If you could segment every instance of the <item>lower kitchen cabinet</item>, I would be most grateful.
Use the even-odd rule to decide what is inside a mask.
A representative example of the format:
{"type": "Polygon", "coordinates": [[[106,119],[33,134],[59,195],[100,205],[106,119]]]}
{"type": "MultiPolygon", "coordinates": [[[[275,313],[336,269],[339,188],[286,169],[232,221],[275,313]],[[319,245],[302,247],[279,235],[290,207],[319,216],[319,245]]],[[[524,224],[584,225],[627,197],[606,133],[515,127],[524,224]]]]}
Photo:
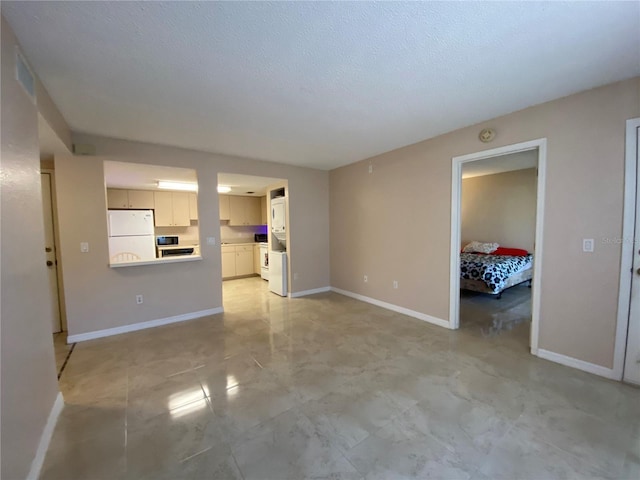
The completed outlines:
{"type": "Polygon", "coordinates": [[[254,274],[254,245],[239,245],[235,246],[231,245],[224,245],[221,247],[222,271],[222,279],[242,276],[246,276],[254,274]]]}
{"type": "Polygon", "coordinates": [[[236,276],[235,255],[235,247],[227,247],[223,246],[221,258],[222,258],[222,278],[228,278],[236,276]],[[228,248],[232,249],[230,250],[225,251],[228,248]]]}

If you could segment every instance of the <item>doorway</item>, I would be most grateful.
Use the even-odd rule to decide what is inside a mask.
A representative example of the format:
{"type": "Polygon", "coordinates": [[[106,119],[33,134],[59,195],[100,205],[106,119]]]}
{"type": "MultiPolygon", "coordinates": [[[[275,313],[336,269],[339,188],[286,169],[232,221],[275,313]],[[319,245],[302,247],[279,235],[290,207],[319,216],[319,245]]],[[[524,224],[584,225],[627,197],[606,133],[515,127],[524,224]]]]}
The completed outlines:
{"type": "Polygon", "coordinates": [[[544,213],[544,195],[546,156],[546,138],[530,141],[452,158],[452,192],[450,264],[450,321],[452,330],[460,328],[461,247],[462,239],[461,231],[462,183],[463,167],[469,167],[472,163],[494,159],[499,163],[500,157],[525,152],[535,152],[537,169],[535,209],[536,213],[534,238],[535,254],[532,259],[531,286],[531,324],[529,344],[531,353],[537,356],[538,344],[540,302],[540,272],[543,249],[542,240],[542,232],[544,213]]]}
{"type": "Polygon", "coordinates": [[[627,120],[626,136],[624,206],[622,236],[619,240],[621,244],[621,269],[617,326],[614,359],[614,377],[629,383],[640,385],[640,118],[627,120]]]}
{"type": "Polygon", "coordinates": [[[43,170],[41,173],[41,180],[45,242],[44,248],[45,250],[49,289],[51,301],[51,317],[52,321],[51,328],[52,333],[58,333],[62,331],[62,318],[60,306],[60,296],[58,276],[58,258],[55,234],[55,221],[53,201],[54,183],[53,172],[43,170]]]}

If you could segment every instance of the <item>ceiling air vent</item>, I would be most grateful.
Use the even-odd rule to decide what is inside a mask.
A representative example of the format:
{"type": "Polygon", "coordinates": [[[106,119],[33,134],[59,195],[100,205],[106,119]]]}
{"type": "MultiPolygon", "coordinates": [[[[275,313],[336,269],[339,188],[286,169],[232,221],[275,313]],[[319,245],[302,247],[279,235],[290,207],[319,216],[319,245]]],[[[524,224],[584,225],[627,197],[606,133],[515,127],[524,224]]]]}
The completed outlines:
{"type": "Polygon", "coordinates": [[[34,104],[36,103],[35,86],[35,78],[24,57],[20,51],[16,47],[16,78],[34,104]]]}

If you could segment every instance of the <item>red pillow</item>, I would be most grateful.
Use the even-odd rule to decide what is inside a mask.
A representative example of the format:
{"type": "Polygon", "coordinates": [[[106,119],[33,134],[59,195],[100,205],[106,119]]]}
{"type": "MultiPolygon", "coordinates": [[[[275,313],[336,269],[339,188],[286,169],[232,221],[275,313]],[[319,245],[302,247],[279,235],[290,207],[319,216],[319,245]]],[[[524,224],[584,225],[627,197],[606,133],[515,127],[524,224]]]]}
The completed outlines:
{"type": "Polygon", "coordinates": [[[528,255],[528,254],[527,250],[515,248],[511,248],[499,247],[495,250],[497,251],[492,252],[492,255],[496,255],[519,256],[524,256],[528,255]]]}

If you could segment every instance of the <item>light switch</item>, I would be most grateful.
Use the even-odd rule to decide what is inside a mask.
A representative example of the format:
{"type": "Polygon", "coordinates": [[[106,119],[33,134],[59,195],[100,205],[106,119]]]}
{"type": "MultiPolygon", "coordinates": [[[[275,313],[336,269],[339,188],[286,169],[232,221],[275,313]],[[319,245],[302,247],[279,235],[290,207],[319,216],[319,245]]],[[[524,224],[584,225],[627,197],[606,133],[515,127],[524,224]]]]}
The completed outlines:
{"type": "Polygon", "coordinates": [[[207,245],[214,245],[216,244],[216,240],[215,237],[207,237],[206,239],[207,245]]]}
{"type": "Polygon", "coordinates": [[[83,253],[88,253],[89,251],[89,243],[87,242],[81,242],[80,245],[80,251],[83,253]]]}
{"type": "Polygon", "coordinates": [[[583,239],[583,252],[587,252],[590,253],[594,252],[594,239],[583,239]]]}

